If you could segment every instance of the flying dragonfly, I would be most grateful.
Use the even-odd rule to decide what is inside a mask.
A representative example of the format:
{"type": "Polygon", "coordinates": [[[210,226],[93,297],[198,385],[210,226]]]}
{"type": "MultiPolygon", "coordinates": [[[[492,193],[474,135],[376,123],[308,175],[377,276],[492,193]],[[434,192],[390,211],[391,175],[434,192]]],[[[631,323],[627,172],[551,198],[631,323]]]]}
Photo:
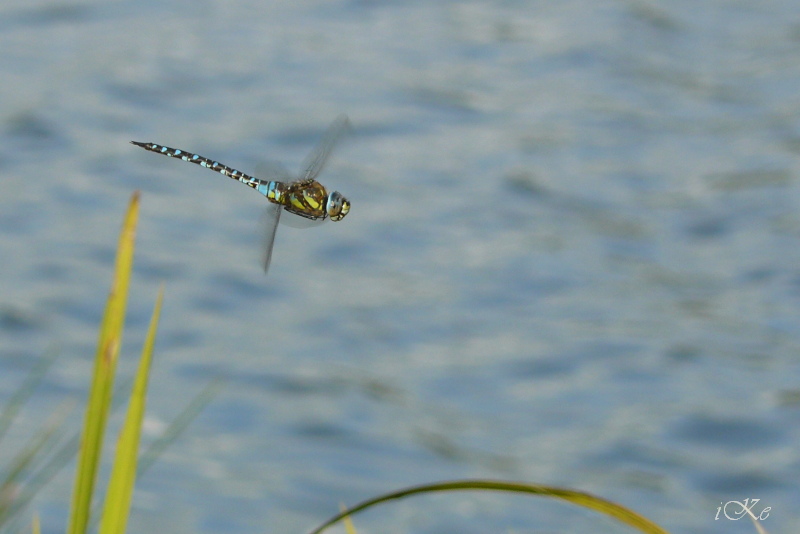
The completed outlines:
{"type": "MultiPolygon", "coordinates": [[[[316,179],[326,164],[333,149],[350,126],[347,115],[339,115],[329,127],[321,140],[304,162],[303,171],[299,176],[293,177],[287,172],[272,171],[284,180],[265,180],[253,177],[215,161],[199,155],[154,143],[130,142],[135,145],[156,153],[197,164],[239,181],[256,190],[267,198],[270,203],[267,209],[267,226],[262,261],[264,272],[268,271],[271,261],[273,247],[277,228],[284,210],[305,219],[307,223],[322,222],[326,220],[341,221],[350,211],[350,202],[337,191],[328,192],[316,179]]],[[[309,226],[290,222],[286,221],[289,226],[309,226]]]]}

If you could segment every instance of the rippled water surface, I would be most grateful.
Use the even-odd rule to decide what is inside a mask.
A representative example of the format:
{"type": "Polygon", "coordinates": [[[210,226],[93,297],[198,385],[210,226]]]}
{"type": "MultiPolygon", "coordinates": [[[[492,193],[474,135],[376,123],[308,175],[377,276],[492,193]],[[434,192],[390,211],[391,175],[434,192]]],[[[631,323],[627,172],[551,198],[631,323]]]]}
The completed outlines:
{"type": "MultiPolygon", "coordinates": [[[[772,532],[789,532],[797,523],[800,430],[798,157],[800,153],[800,24],[795,2],[388,2],[205,2],[4,3],[0,15],[0,273],[0,401],[7,400],[30,369],[52,348],[61,355],[0,450],[4,464],[56,407],[71,400],[82,406],[123,212],[133,190],[143,193],[135,271],[120,372],[130,376],[160,283],[166,287],[145,439],[151,441],[212,378],[224,375],[228,385],[137,484],[131,532],[217,533],[304,532],[346,504],[407,485],[452,478],[489,477],[569,486],[620,501],[678,533],[752,532],[752,526],[713,519],[720,503],[754,497],[773,510],[763,525],[772,532]],[[254,175],[277,159],[295,171],[337,114],[349,113],[355,132],[338,147],[319,181],[349,197],[353,208],[345,220],[309,229],[279,228],[269,277],[258,266],[263,198],[241,184],[192,165],[144,152],[127,141],[155,142],[196,152],[254,175]]],[[[399,502],[356,519],[358,532],[617,532],[621,527],[557,503],[492,495],[460,495],[399,502]]],[[[69,501],[71,465],[34,502],[48,532],[63,532],[69,501]]]]}

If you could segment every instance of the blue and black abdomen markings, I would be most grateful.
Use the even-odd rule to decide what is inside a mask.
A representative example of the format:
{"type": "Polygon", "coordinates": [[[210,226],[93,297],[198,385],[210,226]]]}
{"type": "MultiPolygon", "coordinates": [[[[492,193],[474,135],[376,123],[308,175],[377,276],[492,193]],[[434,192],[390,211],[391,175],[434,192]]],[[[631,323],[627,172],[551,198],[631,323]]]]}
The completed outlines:
{"type": "Polygon", "coordinates": [[[131,141],[131,143],[150,151],[170,157],[176,158],[205,167],[229,177],[237,180],[255,189],[260,185],[267,183],[244,173],[202,156],[178,149],[152,143],[146,143],[131,141]]]}

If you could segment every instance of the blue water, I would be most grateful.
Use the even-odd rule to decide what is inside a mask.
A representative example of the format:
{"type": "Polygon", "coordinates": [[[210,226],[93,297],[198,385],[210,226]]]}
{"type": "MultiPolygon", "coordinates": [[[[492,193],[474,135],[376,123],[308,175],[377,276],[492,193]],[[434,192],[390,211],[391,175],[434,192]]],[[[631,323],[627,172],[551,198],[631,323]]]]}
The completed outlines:
{"type": "MultiPolygon", "coordinates": [[[[722,502],[756,498],[772,509],[763,526],[773,533],[793,531],[800,497],[799,283],[800,27],[795,2],[388,2],[230,2],[5,3],[0,12],[0,272],[0,401],[8,398],[27,371],[53,346],[62,355],[0,451],[4,464],[57,406],[69,399],[83,402],[123,211],[134,189],[143,193],[136,263],[120,372],[130,376],[160,283],[166,290],[144,438],[150,442],[208,381],[222,373],[228,385],[137,485],[130,532],[242,533],[307,531],[346,504],[408,485],[453,478],[488,477],[568,486],[617,500],[678,533],[754,532],[752,525],[713,518],[722,502]],[[129,139],[188,149],[250,174],[277,159],[294,171],[338,113],[349,113],[355,132],[338,147],[320,181],[351,199],[353,209],[344,221],[304,230],[280,227],[268,278],[258,268],[263,199],[248,188],[206,170],[136,149],[129,139]]],[[[496,495],[460,495],[398,502],[355,519],[359,532],[621,531],[611,522],[558,503],[496,495]]],[[[73,466],[69,466],[34,503],[48,533],[64,531],[73,466]]]]}

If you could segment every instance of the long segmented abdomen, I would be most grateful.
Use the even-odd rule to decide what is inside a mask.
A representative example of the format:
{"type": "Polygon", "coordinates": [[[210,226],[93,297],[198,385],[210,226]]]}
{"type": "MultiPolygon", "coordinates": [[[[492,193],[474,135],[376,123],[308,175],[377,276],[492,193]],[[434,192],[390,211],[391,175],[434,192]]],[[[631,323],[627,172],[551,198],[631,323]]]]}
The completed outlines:
{"type": "Polygon", "coordinates": [[[231,168],[220,163],[199,155],[173,148],[153,143],[146,143],[131,141],[131,143],[150,151],[170,157],[182,159],[184,161],[197,164],[203,167],[208,168],[245,184],[252,188],[256,188],[260,185],[268,183],[231,168]]]}

